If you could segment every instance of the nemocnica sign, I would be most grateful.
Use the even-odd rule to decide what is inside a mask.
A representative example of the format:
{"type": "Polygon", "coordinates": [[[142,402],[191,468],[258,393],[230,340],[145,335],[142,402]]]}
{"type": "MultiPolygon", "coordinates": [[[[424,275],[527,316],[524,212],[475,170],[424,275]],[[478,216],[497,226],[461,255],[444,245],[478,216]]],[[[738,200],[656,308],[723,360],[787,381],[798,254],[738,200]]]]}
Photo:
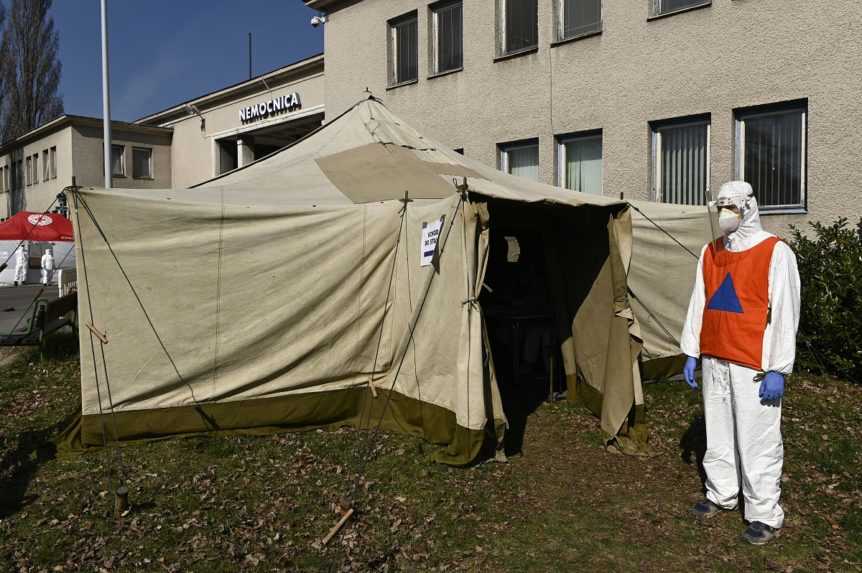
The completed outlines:
{"type": "Polygon", "coordinates": [[[280,113],[288,111],[293,111],[301,108],[301,102],[299,94],[296,91],[285,95],[278,96],[267,101],[257,103],[243,108],[239,110],[239,118],[242,123],[247,123],[261,119],[280,113]]]}

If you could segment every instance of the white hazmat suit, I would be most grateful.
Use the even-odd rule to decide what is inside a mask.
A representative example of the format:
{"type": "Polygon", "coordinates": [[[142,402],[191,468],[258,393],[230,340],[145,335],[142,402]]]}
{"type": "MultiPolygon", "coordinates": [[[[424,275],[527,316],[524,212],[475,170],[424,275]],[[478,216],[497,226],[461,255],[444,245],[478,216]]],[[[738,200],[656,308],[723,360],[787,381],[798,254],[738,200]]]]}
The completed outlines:
{"type": "Polygon", "coordinates": [[[16,251],[16,263],[14,280],[16,284],[23,285],[27,279],[27,272],[29,264],[29,245],[25,242],[20,245],[16,251]]]}
{"type": "Polygon", "coordinates": [[[48,284],[53,280],[54,262],[53,251],[50,248],[46,249],[41,258],[41,282],[44,286],[48,284]]]}
{"type": "MultiPolygon", "coordinates": [[[[759,395],[760,381],[754,379],[758,374],[773,371],[786,376],[792,372],[800,308],[800,283],[795,256],[785,243],[777,242],[772,252],[768,274],[769,317],[763,337],[761,364],[758,370],[710,356],[703,356],[703,393],[707,440],[707,449],[703,462],[706,478],[707,499],[723,509],[735,509],[741,484],[745,505],[745,519],[750,522],[760,522],[776,529],[783,526],[784,513],[779,503],[783,456],[780,402],[763,403],[759,395]]],[[[757,203],[750,184],[736,181],[722,185],[718,200],[736,206],[741,216],[738,228],[723,237],[725,250],[734,253],[746,251],[774,236],[762,229],[757,203]]],[[[705,304],[710,293],[706,293],[703,270],[705,246],[701,253],[695,283],[682,333],[681,350],[690,357],[701,357],[701,329],[705,304]]]]}

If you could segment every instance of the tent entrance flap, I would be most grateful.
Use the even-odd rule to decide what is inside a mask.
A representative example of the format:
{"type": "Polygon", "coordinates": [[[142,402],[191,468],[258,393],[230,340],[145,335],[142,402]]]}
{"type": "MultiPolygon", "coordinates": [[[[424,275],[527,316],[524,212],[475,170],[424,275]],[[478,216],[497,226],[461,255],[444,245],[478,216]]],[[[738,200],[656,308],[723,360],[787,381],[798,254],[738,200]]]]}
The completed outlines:
{"type": "Polygon", "coordinates": [[[505,453],[514,454],[521,450],[527,417],[547,399],[566,388],[560,349],[561,343],[555,324],[555,314],[548,277],[545,250],[547,246],[541,231],[538,206],[521,207],[518,219],[511,218],[509,209],[494,206],[493,201],[490,210],[491,226],[489,254],[483,289],[480,298],[496,380],[509,426],[505,434],[505,453]]]}

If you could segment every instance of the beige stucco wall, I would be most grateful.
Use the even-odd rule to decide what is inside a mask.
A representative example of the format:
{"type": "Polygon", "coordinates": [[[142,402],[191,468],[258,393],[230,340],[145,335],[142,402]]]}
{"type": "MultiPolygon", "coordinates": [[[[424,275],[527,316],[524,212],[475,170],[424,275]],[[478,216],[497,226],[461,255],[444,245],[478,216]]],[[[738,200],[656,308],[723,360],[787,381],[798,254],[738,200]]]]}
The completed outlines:
{"type": "Polygon", "coordinates": [[[711,113],[711,188],[733,177],[734,108],[808,98],[808,215],[770,215],[764,218],[767,227],[785,233],[787,224],[846,216],[857,219],[862,215],[862,129],[862,4],[855,0],[834,0],[828,4],[779,0],[715,0],[710,7],[648,21],[650,0],[605,1],[602,35],[552,47],[552,0],[539,0],[539,50],[535,53],[495,63],[495,0],[464,1],[464,70],[428,80],[428,2],[412,0],[364,0],[330,14],[325,30],[327,117],[334,117],[361,97],[366,85],[400,116],[429,134],[479,160],[496,165],[496,143],[538,136],[540,143],[540,176],[546,182],[555,182],[555,135],[598,128],[603,130],[604,191],[607,195],[649,198],[650,121],[704,113],[711,113]],[[419,82],[387,91],[386,48],[387,20],[417,8],[419,17],[419,82]]]}
{"type": "MultiPolygon", "coordinates": [[[[38,174],[38,182],[29,185],[21,184],[24,194],[24,210],[40,212],[48,208],[58,194],[66,186],[71,184],[72,169],[71,152],[72,141],[71,128],[67,127],[44,136],[38,140],[17,148],[7,154],[0,156],[0,168],[10,165],[10,171],[12,168],[11,163],[19,159],[24,162],[24,171],[26,171],[26,158],[38,153],[39,157],[38,174]],[[56,146],[56,178],[43,179],[43,151],[51,148],[56,146]]],[[[12,192],[7,190],[2,193],[0,201],[0,218],[5,218],[13,214],[11,210],[12,192]]]]}
{"type": "Polygon", "coordinates": [[[174,169],[172,185],[176,188],[188,187],[216,176],[215,155],[216,157],[215,140],[290,121],[310,115],[322,113],[324,104],[324,81],[322,73],[315,73],[304,78],[275,86],[270,83],[270,90],[261,82],[259,91],[251,95],[212,107],[198,106],[206,124],[201,130],[201,118],[196,115],[190,115],[178,121],[159,124],[165,127],[172,127],[174,131],[172,151],[174,169]],[[249,105],[292,93],[298,92],[301,102],[301,108],[292,112],[283,112],[268,118],[243,124],[240,120],[239,111],[249,105]]]}
{"type": "MultiPolygon", "coordinates": [[[[126,176],[112,176],[112,186],[118,188],[170,188],[171,176],[171,143],[170,134],[154,135],[130,132],[114,127],[112,131],[112,144],[124,146],[126,176]],[[153,152],[152,158],[153,178],[149,179],[133,178],[132,147],[152,148],[153,152]]],[[[100,128],[81,126],[75,126],[72,131],[72,142],[74,173],[78,186],[104,187],[103,152],[103,134],[100,128]]]]}

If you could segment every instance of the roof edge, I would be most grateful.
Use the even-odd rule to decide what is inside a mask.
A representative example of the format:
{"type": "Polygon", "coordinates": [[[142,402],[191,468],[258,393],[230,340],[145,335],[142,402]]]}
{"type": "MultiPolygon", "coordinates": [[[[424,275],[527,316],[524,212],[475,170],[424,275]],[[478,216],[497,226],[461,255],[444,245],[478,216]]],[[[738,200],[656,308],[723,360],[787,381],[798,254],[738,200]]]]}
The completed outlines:
{"type": "Polygon", "coordinates": [[[204,94],[142,117],[132,122],[139,125],[144,125],[168,121],[193,114],[186,107],[190,105],[199,105],[226,98],[231,95],[242,91],[255,83],[295,73],[306,67],[310,68],[323,63],[325,54],[321,52],[308,57],[288,64],[253,77],[204,94]]]}
{"type": "MultiPolygon", "coordinates": [[[[9,150],[34,140],[44,135],[49,134],[69,126],[82,126],[101,127],[104,120],[100,117],[85,116],[72,114],[64,114],[12,140],[3,143],[0,147],[0,155],[6,154],[9,150]]],[[[152,134],[170,135],[174,132],[172,128],[144,125],[116,120],[111,120],[112,128],[152,134]]]]}

